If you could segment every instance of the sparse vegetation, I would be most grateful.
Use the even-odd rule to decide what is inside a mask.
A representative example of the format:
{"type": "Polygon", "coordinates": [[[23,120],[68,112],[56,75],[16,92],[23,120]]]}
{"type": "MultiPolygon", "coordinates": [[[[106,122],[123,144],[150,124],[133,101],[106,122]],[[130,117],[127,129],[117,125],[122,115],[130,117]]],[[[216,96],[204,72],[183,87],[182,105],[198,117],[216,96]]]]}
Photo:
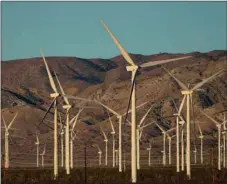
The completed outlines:
{"type": "MultiPolygon", "coordinates": [[[[72,170],[70,175],[66,175],[64,170],[60,171],[58,179],[54,181],[52,170],[50,169],[38,169],[34,168],[28,169],[23,169],[19,168],[14,170],[6,170],[2,169],[2,178],[1,180],[3,184],[5,179],[7,184],[64,184],[81,184],[85,183],[90,184],[125,184],[130,183],[130,178],[131,174],[130,168],[127,168],[126,172],[119,173],[117,167],[116,169],[110,168],[87,168],[87,172],[86,183],[85,180],[85,172],[84,168],[77,168],[72,170]]],[[[185,172],[176,173],[175,167],[170,168],[166,167],[167,168],[157,168],[143,169],[138,172],[138,184],[149,184],[153,183],[158,184],[214,184],[223,184],[227,182],[227,170],[225,169],[218,171],[208,167],[202,168],[192,168],[192,176],[191,180],[187,180],[185,172]]]]}

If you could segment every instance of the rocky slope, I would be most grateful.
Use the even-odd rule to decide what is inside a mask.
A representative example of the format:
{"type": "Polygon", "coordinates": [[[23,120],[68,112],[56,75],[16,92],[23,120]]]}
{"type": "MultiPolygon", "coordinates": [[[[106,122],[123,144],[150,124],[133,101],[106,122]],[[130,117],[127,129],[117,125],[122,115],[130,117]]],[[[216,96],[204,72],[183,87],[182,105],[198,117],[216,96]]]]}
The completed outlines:
{"type": "MultiPolygon", "coordinates": [[[[28,59],[9,61],[2,61],[1,78],[1,111],[7,123],[11,120],[17,111],[18,115],[13,127],[20,130],[12,130],[12,137],[18,136],[22,137],[17,139],[13,138],[12,143],[9,148],[13,150],[13,155],[20,152],[35,154],[34,135],[37,130],[36,126],[41,120],[46,110],[51,102],[51,99],[49,95],[52,91],[50,87],[47,74],[43,62],[41,58],[28,59]]],[[[121,55],[110,59],[87,59],[67,57],[47,57],[48,64],[51,68],[51,72],[55,71],[66,93],[92,99],[98,99],[118,112],[122,114],[126,111],[128,103],[130,88],[130,73],[125,70],[126,63],[121,55]]],[[[173,79],[169,77],[166,73],[160,66],[140,70],[136,80],[137,105],[149,100],[149,103],[138,110],[137,120],[139,121],[150,105],[154,105],[146,121],[148,123],[155,120],[168,129],[176,125],[173,117],[171,117],[175,110],[172,99],[178,106],[182,98],[179,87],[173,79]]],[[[212,51],[207,53],[201,53],[197,52],[185,54],[173,54],[163,53],[147,56],[131,54],[134,61],[139,64],[146,62],[189,55],[194,57],[187,59],[163,65],[167,68],[184,83],[194,84],[222,69],[227,67],[226,59],[227,55],[227,51],[212,51]]],[[[208,134],[208,140],[213,139],[212,136],[216,136],[215,127],[208,119],[200,114],[198,109],[202,109],[212,115],[227,108],[227,75],[225,72],[223,75],[204,85],[201,90],[193,93],[193,103],[194,107],[193,120],[198,120],[204,132],[208,134]]],[[[84,109],[81,114],[79,121],[75,128],[81,130],[78,134],[81,140],[89,140],[98,143],[104,141],[99,128],[100,123],[107,132],[111,140],[111,129],[107,112],[101,107],[95,104],[87,104],[83,102],[70,100],[71,103],[77,105],[87,105],[98,106],[94,109],[84,109]]],[[[149,136],[157,136],[156,140],[157,148],[160,152],[160,131],[153,124],[145,129],[142,141],[142,147],[147,146],[149,136]]],[[[52,149],[52,136],[54,132],[43,123],[38,130],[42,144],[47,143],[49,152],[52,149]]],[[[124,125],[125,143],[128,151],[130,148],[130,127],[124,125]]],[[[59,100],[59,107],[60,113],[63,119],[65,114],[63,109],[61,108],[62,100],[59,100]]],[[[113,122],[118,130],[117,118],[110,113],[113,122]]],[[[71,114],[71,118],[78,112],[78,108],[74,107],[71,114]]],[[[215,118],[222,119],[224,113],[215,114],[215,118]]],[[[198,134],[198,128],[193,125],[192,128],[194,133],[198,134]]],[[[47,119],[52,120],[54,115],[48,114],[47,119]]],[[[82,146],[80,142],[76,141],[77,148],[82,146]]],[[[51,126],[51,122],[44,121],[51,126]]],[[[76,152],[80,153],[79,148],[76,152]]],[[[185,107],[182,112],[185,113],[185,107]]],[[[103,147],[104,143],[99,145],[103,147]]],[[[130,121],[130,114],[128,118],[130,121]]]]}

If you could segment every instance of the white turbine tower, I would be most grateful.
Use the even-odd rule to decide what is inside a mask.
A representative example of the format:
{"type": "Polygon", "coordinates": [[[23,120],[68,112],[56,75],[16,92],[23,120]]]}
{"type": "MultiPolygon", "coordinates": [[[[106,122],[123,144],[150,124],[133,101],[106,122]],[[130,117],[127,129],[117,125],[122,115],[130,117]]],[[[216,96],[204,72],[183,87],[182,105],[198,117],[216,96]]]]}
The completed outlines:
{"type": "Polygon", "coordinates": [[[105,147],[105,164],[107,167],[108,163],[108,139],[102,127],[101,128],[101,124],[100,127],[104,137],[105,147]]]}
{"type": "Polygon", "coordinates": [[[225,117],[225,113],[224,115],[223,124],[222,122],[223,126],[223,130],[225,131],[222,131],[223,141],[223,167],[226,168],[226,133],[227,129],[226,124],[227,121],[225,117]]]}
{"type": "Polygon", "coordinates": [[[199,129],[200,135],[199,137],[201,142],[200,155],[201,164],[203,164],[203,138],[204,138],[201,128],[197,122],[197,124],[199,129]]]}
{"type": "Polygon", "coordinates": [[[151,141],[149,141],[149,147],[147,148],[148,152],[148,165],[150,168],[151,164],[151,141]]]}
{"type": "Polygon", "coordinates": [[[181,170],[184,171],[185,163],[185,157],[184,142],[184,127],[185,121],[180,121],[179,124],[181,123],[182,127],[181,134],[181,170]]]}
{"type": "Polygon", "coordinates": [[[118,167],[118,150],[117,149],[115,150],[116,156],[116,164],[118,167]]]}
{"type": "Polygon", "coordinates": [[[61,125],[60,130],[61,128],[60,133],[61,147],[61,166],[63,169],[64,165],[64,130],[65,128],[61,121],[61,117],[59,113],[60,123],[60,127],[61,125]]]}
{"type": "Polygon", "coordinates": [[[172,150],[171,152],[172,141],[172,138],[176,136],[177,135],[170,136],[167,134],[166,133],[169,143],[169,165],[173,164],[172,163],[171,161],[172,161],[171,154],[172,150]]]}
{"type": "Polygon", "coordinates": [[[40,145],[38,134],[37,136],[37,131],[36,134],[36,140],[35,145],[37,145],[37,167],[39,167],[39,143],[40,145]]]}
{"type": "Polygon", "coordinates": [[[216,73],[210,77],[207,78],[198,83],[192,88],[187,87],[187,86],[178,79],[172,74],[164,67],[162,68],[177,82],[182,89],[181,94],[182,92],[182,95],[186,96],[187,103],[186,107],[187,111],[186,116],[187,134],[186,155],[187,175],[190,180],[191,178],[191,161],[190,150],[191,152],[190,143],[190,122],[191,124],[190,117],[190,110],[192,107],[192,93],[203,85],[209,81],[213,79],[223,72],[225,70],[222,70],[216,73]]]}
{"type": "Polygon", "coordinates": [[[109,34],[112,39],[119,49],[122,55],[129,65],[130,66],[126,66],[126,70],[132,72],[131,79],[132,84],[131,105],[132,114],[131,115],[132,126],[131,127],[131,175],[132,183],[136,183],[137,181],[137,164],[136,152],[137,154],[136,147],[136,106],[135,79],[138,68],[142,68],[149,67],[166,63],[179,60],[184,59],[191,57],[191,56],[184,57],[178,58],[170,59],[159,61],[153,61],[145,63],[139,66],[135,64],[135,63],[131,58],[124,48],[123,48],[119,42],[112,33],[109,29],[104,23],[102,20],[101,22],[105,29],[109,34]]]}
{"type": "Polygon", "coordinates": [[[44,146],[43,152],[39,155],[41,155],[41,160],[42,166],[44,169],[44,158],[46,147],[46,143],[44,146]]]}
{"type": "Polygon", "coordinates": [[[9,124],[8,126],[7,126],[4,118],[2,114],[2,116],[4,124],[5,132],[5,151],[4,160],[5,158],[4,162],[5,162],[4,166],[5,168],[9,168],[9,131],[14,121],[18,114],[17,112],[16,114],[12,120],[9,124]]]}
{"type": "Polygon", "coordinates": [[[75,135],[71,135],[70,144],[70,152],[71,150],[70,159],[70,165],[71,169],[73,169],[74,163],[73,155],[74,157],[73,152],[73,142],[79,131],[79,129],[75,134],[74,131],[75,130],[71,130],[73,131],[70,133],[75,135]]]}
{"type": "Polygon", "coordinates": [[[201,111],[203,114],[213,122],[214,122],[218,130],[218,170],[221,170],[221,123],[220,123],[205,113],[206,112],[201,111]]]}
{"type": "Polygon", "coordinates": [[[99,162],[99,166],[103,165],[102,164],[101,159],[102,161],[102,152],[98,145],[96,143],[95,146],[98,150],[99,162]]]}
{"type": "Polygon", "coordinates": [[[194,146],[194,151],[193,149],[194,155],[194,164],[198,163],[197,162],[197,151],[195,143],[194,146]]]}

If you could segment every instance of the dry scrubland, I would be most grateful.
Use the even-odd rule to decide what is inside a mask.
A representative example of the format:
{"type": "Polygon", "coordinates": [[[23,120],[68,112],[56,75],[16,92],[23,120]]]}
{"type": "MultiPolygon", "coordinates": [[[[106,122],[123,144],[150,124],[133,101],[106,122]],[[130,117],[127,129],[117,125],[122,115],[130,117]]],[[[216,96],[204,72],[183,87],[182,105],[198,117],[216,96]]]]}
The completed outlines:
{"type": "MultiPolygon", "coordinates": [[[[2,168],[2,183],[4,184],[4,179],[7,184],[81,184],[85,183],[90,184],[129,184],[130,182],[131,173],[129,167],[125,173],[119,173],[117,169],[91,168],[87,168],[87,183],[85,180],[84,168],[78,169],[73,169],[70,175],[66,175],[64,171],[60,171],[59,175],[59,179],[55,181],[52,177],[53,173],[52,169],[33,169],[25,170],[27,169],[10,170],[4,171],[2,168]],[[4,177],[4,172],[6,173],[4,177]]],[[[170,168],[159,168],[143,169],[138,172],[138,184],[227,184],[227,169],[223,169],[222,171],[218,171],[209,167],[203,168],[192,168],[192,176],[191,180],[187,180],[186,173],[182,172],[178,174],[175,172],[175,168],[170,168]]]]}

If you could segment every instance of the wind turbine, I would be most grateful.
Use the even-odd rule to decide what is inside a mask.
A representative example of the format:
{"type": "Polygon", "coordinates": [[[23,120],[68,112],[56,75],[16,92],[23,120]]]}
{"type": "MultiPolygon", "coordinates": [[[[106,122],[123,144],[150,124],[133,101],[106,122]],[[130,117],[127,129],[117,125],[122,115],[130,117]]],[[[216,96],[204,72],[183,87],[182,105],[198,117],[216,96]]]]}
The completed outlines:
{"type": "Polygon", "coordinates": [[[101,124],[100,127],[104,137],[105,147],[105,164],[107,167],[108,163],[108,139],[102,127],[101,128],[101,124]]]}
{"type": "Polygon", "coordinates": [[[38,134],[37,136],[37,131],[36,134],[36,140],[35,145],[37,145],[37,167],[39,167],[39,143],[40,145],[38,134]]]}
{"type": "Polygon", "coordinates": [[[51,93],[50,96],[53,100],[48,110],[44,116],[42,120],[39,125],[39,127],[41,123],[42,123],[46,116],[49,111],[54,104],[54,179],[55,177],[55,180],[58,175],[58,147],[57,130],[57,98],[61,95],[58,92],[52,76],[50,71],[46,60],[42,51],[41,49],[40,52],[42,56],[46,69],[46,71],[47,71],[50,84],[51,87],[54,92],[55,93],[51,93]]]}
{"type": "Polygon", "coordinates": [[[98,150],[99,160],[99,166],[101,166],[102,162],[101,163],[102,157],[102,152],[98,145],[96,143],[95,146],[98,150]]]}
{"type": "Polygon", "coordinates": [[[135,64],[135,63],[131,58],[124,48],[123,48],[119,42],[113,34],[109,29],[104,23],[102,20],[101,22],[103,26],[110,36],[119,49],[122,55],[129,65],[130,66],[126,66],[126,70],[132,72],[131,79],[132,84],[131,89],[131,96],[130,96],[132,100],[131,103],[131,111],[132,109],[131,118],[132,123],[131,130],[131,175],[132,183],[136,183],[137,181],[137,164],[136,152],[137,154],[136,147],[136,106],[135,79],[137,71],[140,68],[144,68],[158,65],[170,62],[188,58],[193,57],[191,56],[170,59],[159,61],[153,61],[145,63],[139,66],[135,64]]]}
{"type": "Polygon", "coordinates": [[[147,148],[148,152],[148,165],[150,168],[151,162],[151,157],[150,159],[151,155],[151,141],[149,141],[149,147],[147,148]]]}
{"type": "Polygon", "coordinates": [[[138,136],[137,141],[137,168],[139,171],[140,167],[140,143],[142,135],[143,129],[148,126],[152,124],[153,123],[155,122],[150,122],[152,123],[149,123],[145,125],[143,123],[143,126],[140,125],[137,129],[137,138],[138,136]]]}
{"type": "Polygon", "coordinates": [[[136,132],[137,134],[137,168],[139,171],[140,167],[140,142],[142,134],[142,132],[143,128],[153,123],[153,122],[148,124],[144,126],[141,125],[144,125],[144,122],[147,116],[151,110],[152,108],[152,106],[151,106],[141,119],[138,125],[137,126],[136,132]]]}
{"type": "Polygon", "coordinates": [[[197,124],[199,129],[200,135],[199,137],[201,141],[201,149],[200,147],[201,151],[201,158],[200,156],[201,160],[201,164],[203,164],[203,139],[204,137],[200,126],[198,125],[200,124],[197,124]]]}
{"type": "Polygon", "coordinates": [[[43,152],[40,154],[42,159],[42,167],[44,167],[44,158],[46,147],[46,143],[44,146],[43,152]]]}
{"type": "Polygon", "coordinates": [[[161,131],[163,135],[163,151],[162,149],[163,153],[162,151],[163,155],[163,166],[166,166],[166,138],[167,132],[168,132],[174,129],[175,128],[170,129],[167,131],[164,130],[160,125],[155,122],[155,123],[157,126],[161,131]]]}
{"type": "Polygon", "coordinates": [[[189,85],[188,87],[178,79],[172,74],[164,67],[162,68],[177,82],[182,89],[181,94],[182,92],[182,95],[186,96],[187,103],[186,104],[187,108],[186,106],[187,111],[186,116],[187,134],[187,138],[186,155],[187,173],[188,178],[191,179],[191,168],[190,147],[190,114],[190,110],[192,107],[192,93],[203,85],[209,81],[213,79],[223,72],[225,70],[222,70],[207,78],[196,84],[193,88],[189,88],[189,85]]]}
{"type": "Polygon", "coordinates": [[[70,159],[69,161],[70,153],[70,149],[69,147],[70,141],[69,130],[70,132],[69,116],[70,110],[72,106],[70,104],[67,97],[65,95],[64,97],[65,93],[62,86],[61,85],[59,80],[58,79],[57,75],[55,73],[56,78],[60,88],[62,94],[63,94],[63,98],[66,105],[62,105],[63,109],[66,109],[66,119],[65,136],[65,162],[66,170],[66,174],[70,174],[70,159]]]}
{"type": "Polygon", "coordinates": [[[71,133],[70,145],[70,149],[71,153],[70,155],[71,163],[70,161],[71,166],[70,164],[71,169],[73,169],[74,162],[73,155],[74,157],[73,152],[73,142],[75,138],[78,133],[78,130],[75,134],[73,129],[71,133]],[[72,135],[73,134],[75,135],[72,135]]]}
{"type": "Polygon", "coordinates": [[[70,131],[71,135],[70,133],[71,137],[70,142],[70,149],[71,153],[70,155],[71,163],[70,161],[71,164],[70,166],[72,170],[73,168],[73,142],[75,138],[75,134],[73,137],[73,132],[79,116],[80,114],[83,110],[83,107],[81,110],[80,108],[77,114],[73,119],[74,119],[74,122],[72,120],[69,124],[71,125],[70,131]],[[71,123],[73,122],[73,124],[71,123]]]}
{"type": "MultiPolygon", "coordinates": [[[[181,115],[181,113],[185,99],[185,96],[184,96],[179,108],[179,110],[177,107],[174,101],[175,100],[172,100],[174,105],[177,112],[178,113],[176,113],[172,115],[176,116],[176,167],[177,165],[176,170],[178,172],[180,172],[180,152],[179,143],[180,145],[179,140],[180,140],[179,129],[180,122],[179,119],[181,119],[181,121],[184,121],[181,115]]],[[[182,130],[182,137],[183,135],[183,128],[182,130]]],[[[183,136],[182,138],[182,144],[183,142],[183,136]]]]}
{"type": "Polygon", "coordinates": [[[16,114],[7,127],[3,114],[2,116],[4,124],[5,132],[5,158],[4,156],[5,165],[4,163],[5,168],[9,168],[9,131],[14,121],[18,114],[17,112],[16,114]]]}
{"type": "Polygon", "coordinates": [[[218,170],[221,170],[221,123],[220,123],[205,113],[206,112],[201,111],[203,114],[213,122],[214,122],[218,130],[218,170]]]}
{"type": "MultiPolygon", "coordinates": [[[[96,100],[94,101],[98,103],[113,114],[118,118],[119,132],[119,146],[118,150],[119,156],[119,172],[122,172],[122,117],[126,115],[128,113],[126,112],[122,115],[118,113],[117,112],[106,105],[105,105],[99,101],[96,100]]],[[[114,127],[108,112],[107,112],[108,114],[112,129],[111,135],[112,133],[113,137],[113,167],[115,167],[115,138],[114,139],[115,132],[114,127]]],[[[148,103],[148,101],[146,102],[141,104],[136,107],[136,109],[140,108],[146,104],[148,103]]],[[[129,114],[132,111],[128,111],[129,114]]]]}

